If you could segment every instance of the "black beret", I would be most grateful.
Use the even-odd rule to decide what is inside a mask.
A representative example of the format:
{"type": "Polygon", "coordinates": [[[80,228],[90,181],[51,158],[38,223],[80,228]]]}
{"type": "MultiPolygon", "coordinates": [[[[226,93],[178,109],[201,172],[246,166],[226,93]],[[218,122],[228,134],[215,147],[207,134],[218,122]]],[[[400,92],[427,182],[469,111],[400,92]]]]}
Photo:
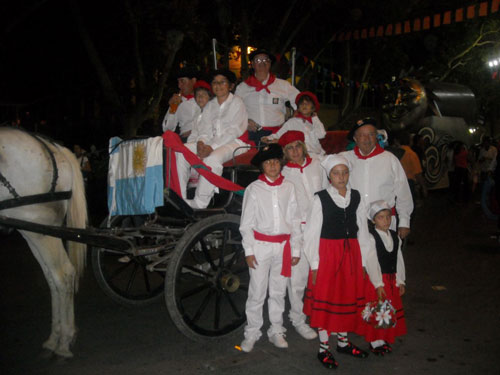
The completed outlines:
{"type": "Polygon", "coordinates": [[[272,159],[283,159],[283,151],[280,145],[276,143],[272,143],[260,149],[256,155],[252,158],[251,163],[253,165],[259,167],[264,161],[272,159]]]}
{"type": "Polygon", "coordinates": [[[182,78],[185,77],[192,79],[192,78],[196,78],[198,79],[200,71],[194,67],[183,67],[178,71],[176,75],[176,79],[182,78]]]}
{"type": "Polygon", "coordinates": [[[272,64],[273,63],[276,61],[276,57],[267,50],[265,49],[258,49],[250,53],[249,58],[251,62],[255,57],[256,56],[260,54],[264,54],[268,56],[271,60],[272,64]]]}
{"type": "Polygon", "coordinates": [[[367,125],[371,125],[377,128],[377,123],[375,119],[373,118],[368,117],[358,120],[354,126],[352,127],[347,136],[348,140],[353,141],[354,139],[354,135],[357,130],[363,126],[367,125]]]}
{"type": "Polygon", "coordinates": [[[227,78],[230,83],[235,83],[237,79],[235,74],[231,71],[227,69],[219,69],[211,72],[210,77],[210,83],[212,82],[216,75],[221,75],[227,78]]]}

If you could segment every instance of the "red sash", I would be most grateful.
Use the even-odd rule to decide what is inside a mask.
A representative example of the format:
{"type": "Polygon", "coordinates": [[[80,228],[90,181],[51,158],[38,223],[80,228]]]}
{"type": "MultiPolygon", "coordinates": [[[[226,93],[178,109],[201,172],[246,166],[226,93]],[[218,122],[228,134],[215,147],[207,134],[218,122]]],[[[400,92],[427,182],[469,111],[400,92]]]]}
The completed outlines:
{"type": "Polygon", "coordinates": [[[190,99],[194,98],[194,95],[192,94],[188,94],[190,95],[182,95],[186,100],[190,100],[190,99]]]}
{"type": "Polygon", "coordinates": [[[165,178],[165,186],[169,187],[177,193],[181,198],[181,192],[176,164],[176,159],[175,152],[179,152],[182,153],[188,163],[212,184],[222,189],[232,191],[242,195],[244,188],[218,175],[214,174],[208,166],[195,154],[188,149],[182,142],[177,134],[171,131],[167,131],[163,134],[164,144],[167,149],[165,163],[167,170],[165,178]]]}
{"type": "Polygon", "coordinates": [[[248,85],[255,88],[256,91],[258,92],[264,89],[269,93],[271,92],[269,91],[268,86],[272,84],[275,80],[276,79],[275,75],[271,73],[268,79],[267,84],[263,84],[253,75],[246,79],[245,82],[248,85]]]}
{"type": "Polygon", "coordinates": [[[281,243],[286,241],[285,246],[283,252],[283,257],[281,275],[285,277],[291,277],[291,270],[292,266],[291,261],[292,260],[291,253],[290,239],[291,235],[290,234],[270,235],[266,235],[261,233],[254,230],[254,237],[256,240],[273,243],[281,243]]]}

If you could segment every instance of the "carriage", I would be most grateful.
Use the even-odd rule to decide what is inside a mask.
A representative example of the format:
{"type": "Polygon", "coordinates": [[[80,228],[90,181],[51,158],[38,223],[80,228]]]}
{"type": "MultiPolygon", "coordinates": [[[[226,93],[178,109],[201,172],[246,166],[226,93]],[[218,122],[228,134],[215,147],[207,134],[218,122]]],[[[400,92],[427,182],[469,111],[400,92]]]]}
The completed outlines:
{"type": "MultiPolygon", "coordinates": [[[[77,160],[69,150],[43,137],[14,128],[0,127],[0,227],[19,230],[40,264],[50,287],[52,300],[52,327],[50,337],[42,346],[58,356],[71,357],[70,345],[76,336],[73,300],[86,255],[83,244],[92,245],[91,262],[97,282],[106,294],[118,303],[131,306],[144,306],[164,299],[173,322],[184,335],[195,341],[207,341],[216,340],[238,333],[246,321],[245,313],[249,276],[239,230],[242,195],[232,191],[220,191],[207,209],[193,210],[168,184],[162,191],[163,203],[150,214],[112,216],[105,219],[99,228],[87,227],[85,197],[82,175],[77,160]],[[62,240],[68,241],[68,253],[64,248],[62,240]]],[[[258,149],[252,148],[225,165],[222,178],[243,188],[256,179],[260,172],[248,162],[258,149]]],[[[341,151],[346,145],[346,132],[329,132],[322,143],[328,153],[341,151]]],[[[163,172],[169,172],[169,167],[163,167],[163,172]]]]}

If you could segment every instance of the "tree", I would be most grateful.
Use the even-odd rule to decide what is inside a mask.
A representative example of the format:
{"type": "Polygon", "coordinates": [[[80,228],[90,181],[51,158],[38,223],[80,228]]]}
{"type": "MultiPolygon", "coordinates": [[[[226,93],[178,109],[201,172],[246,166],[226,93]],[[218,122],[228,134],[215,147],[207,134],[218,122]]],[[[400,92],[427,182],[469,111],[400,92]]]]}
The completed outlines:
{"type": "MultiPolygon", "coordinates": [[[[124,74],[119,74],[115,71],[111,73],[85,24],[82,13],[77,0],[68,0],[80,36],[87,52],[90,61],[95,70],[105,100],[122,124],[123,136],[128,137],[136,135],[138,129],[144,121],[151,119],[159,104],[166,86],[166,82],[174,64],[175,58],[182,45],[185,34],[181,31],[173,28],[163,31],[153,28],[147,36],[149,37],[156,32],[157,43],[154,47],[161,58],[156,61],[144,61],[145,37],[141,34],[143,23],[152,9],[144,9],[141,2],[133,3],[129,0],[124,0],[124,8],[125,18],[128,25],[130,38],[126,44],[133,58],[128,60],[134,68],[124,74]],[[131,91],[127,94],[124,93],[123,88],[128,86],[131,91]]],[[[131,67],[127,64],[127,68],[131,67]]]]}

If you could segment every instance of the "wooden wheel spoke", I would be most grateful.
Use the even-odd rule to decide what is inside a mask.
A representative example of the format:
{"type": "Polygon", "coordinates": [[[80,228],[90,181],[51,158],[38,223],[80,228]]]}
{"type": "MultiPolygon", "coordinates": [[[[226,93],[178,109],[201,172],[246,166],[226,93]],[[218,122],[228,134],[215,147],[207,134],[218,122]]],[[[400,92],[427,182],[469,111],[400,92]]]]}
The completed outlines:
{"type": "Polygon", "coordinates": [[[208,273],[193,266],[189,265],[182,265],[181,272],[182,270],[182,269],[186,269],[197,274],[201,276],[207,277],[211,277],[212,276],[208,273]]]}
{"type": "Polygon", "coordinates": [[[129,280],[127,284],[126,291],[128,293],[129,293],[132,287],[134,281],[137,274],[137,273],[139,266],[138,264],[134,264],[134,270],[133,270],[129,280]]]}
{"type": "Polygon", "coordinates": [[[215,305],[215,310],[214,325],[214,329],[218,330],[219,329],[220,321],[220,309],[221,311],[220,303],[221,295],[220,297],[220,292],[216,292],[215,305]]]}
{"type": "Polygon", "coordinates": [[[130,263],[127,263],[123,264],[119,267],[111,274],[109,276],[109,280],[113,280],[114,278],[118,276],[124,271],[131,265],[130,263]]]}
{"type": "Polygon", "coordinates": [[[223,291],[223,294],[227,300],[230,305],[232,310],[238,318],[241,318],[242,316],[233,300],[229,294],[225,291],[223,291]]]}
{"type": "Polygon", "coordinates": [[[200,242],[203,253],[205,256],[206,261],[209,263],[213,270],[217,270],[217,266],[214,263],[210,255],[209,250],[204,240],[205,239],[200,239],[200,242]]]}
{"type": "Polygon", "coordinates": [[[149,276],[148,272],[145,267],[142,267],[143,274],[145,286],[148,293],[152,292],[151,291],[151,288],[149,280],[150,274],[149,276]]]}
{"type": "Polygon", "coordinates": [[[206,282],[192,289],[186,291],[180,295],[180,300],[184,300],[185,299],[193,296],[205,290],[211,286],[211,284],[207,282],[206,282]]]}
{"type": "Polygon", "coordinates": [[[193,318],[192,319],[193,322],[196,322],[201,316],[205,310],[209,302],[210,298],[213,293],[212,289],[211,291],[210,289],[200,305],[193,318]]]}

